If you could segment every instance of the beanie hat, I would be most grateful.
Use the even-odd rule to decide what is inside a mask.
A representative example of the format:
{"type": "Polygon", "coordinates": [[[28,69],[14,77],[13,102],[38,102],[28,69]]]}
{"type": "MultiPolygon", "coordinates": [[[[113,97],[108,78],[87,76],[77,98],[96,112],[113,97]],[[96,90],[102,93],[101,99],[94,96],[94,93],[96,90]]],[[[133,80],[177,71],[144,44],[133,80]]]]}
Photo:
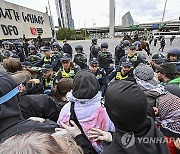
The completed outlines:
{"type": "Polygon", "coordinates": [[[81,70],[83,71],[78,72],[73,79],[73,91],[72,93],[75,98],[80,99],[91,99],[97,94],[100,89],[99,83],[94,74],[93,75],[90,71],[86,70],[81,70]]]}
{"type": "Polygon", "coordinates": [[[144,93],[139,86],[135,83],[130,81],[121,80],[119,81],[115,81],[111,83],[108,87],[106,91],[105,98],[105,106],[108,114],[111,120],[114,124],[116,128],[121,131],[130,132],[137,134],[141,133],[141,131],[145,130],[149,126],[149,122],[147,116],[147,106],[148,106],[146,97],[144,93]]]}
{"type": "Polygon", "coordinates": [[[148,81],[152,80],[154,76],[154,72],[152,68],[146,65],[141,63],[141,64],[138,65],[135,69],[133,73],[134,73],[135,77],[139,78],[141,80],[148,81]]]}

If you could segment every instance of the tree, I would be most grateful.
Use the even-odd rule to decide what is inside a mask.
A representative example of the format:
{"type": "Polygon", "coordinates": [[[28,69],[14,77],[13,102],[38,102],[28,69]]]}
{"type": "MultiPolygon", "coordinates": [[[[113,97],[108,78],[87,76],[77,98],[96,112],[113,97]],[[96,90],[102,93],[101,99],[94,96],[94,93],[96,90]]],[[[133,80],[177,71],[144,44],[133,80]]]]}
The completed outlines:
{"type": "Polygon", "coordinates": [[[59,29],[57,32],[57,38],[58,40],[69,39],[71,38],[71,36],[76,34],[75,30],[73,30],[66,28],[61,28],[63,29],[59,29]]]}

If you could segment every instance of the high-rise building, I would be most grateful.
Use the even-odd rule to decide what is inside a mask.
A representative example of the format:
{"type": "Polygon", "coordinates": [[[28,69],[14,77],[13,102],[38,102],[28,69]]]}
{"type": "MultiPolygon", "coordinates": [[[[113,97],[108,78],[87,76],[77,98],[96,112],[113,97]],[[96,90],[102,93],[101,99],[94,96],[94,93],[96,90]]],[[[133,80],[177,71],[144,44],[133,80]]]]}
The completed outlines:
{"type": "Polygon", "coordinates": [[[122,26],[127,26],[135,24],[134,23],[134,21],[132,17],[130,12],[128,11],[122,18],[122,26]]]}
{"type": "Polygon", "coordinates": [[[62,28],[70,28],[70,29],[74,28],[74,20],[72,19],[71,8],[70,0],[55,0],[57,13],[59,26],[62,28]]]}

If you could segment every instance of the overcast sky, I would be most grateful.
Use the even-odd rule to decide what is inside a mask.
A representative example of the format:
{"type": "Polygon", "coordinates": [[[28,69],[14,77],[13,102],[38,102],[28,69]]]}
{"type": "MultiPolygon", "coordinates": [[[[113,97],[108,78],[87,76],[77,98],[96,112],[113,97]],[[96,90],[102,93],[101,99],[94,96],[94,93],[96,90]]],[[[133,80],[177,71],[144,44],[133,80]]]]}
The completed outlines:
{"type": "MultiPolygon", "coordinates": [[[[81,28],[85,26],[88,27],[97,27],[108,26],[109,24],[109,0],[71,0],[72,17],[73,17],[75,23],[75,27],[77,28],[81,28]]],[[[115,25],[120,25],[122,16],[127,12],[130,11],[133,18],[136,23],[147,23],[151,22],[160,21],[162,18],[165,1],[166,0],[116,0],[116,16],[115,25]]],[[[27,7],[43,12],[45,12],[45,8],[48,4],[48,0],[5,0],[7,1],[27,7]]],[[[164,20],[171,20],[178,19],[180,15],[180,0],[168,0],[167,3],[165,18],[164,20]]],[[[58,25],[55,4],[55,0],[49,0],[51,8],[52,14],[54,18],[55,25],[58,25]]]]}

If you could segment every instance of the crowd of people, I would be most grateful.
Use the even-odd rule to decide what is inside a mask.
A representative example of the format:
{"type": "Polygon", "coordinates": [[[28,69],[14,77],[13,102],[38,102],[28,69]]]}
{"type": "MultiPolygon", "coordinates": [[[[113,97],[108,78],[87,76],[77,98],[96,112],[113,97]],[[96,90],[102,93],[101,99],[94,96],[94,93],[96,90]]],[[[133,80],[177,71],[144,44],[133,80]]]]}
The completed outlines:
{"type": "Polygon", "coordinates": [[[3,41],[0,53],[0,61],[5,71],[0,70],[0,153],[5,154],[16,154],[20,153],[27,154],[55,154],[59,153],[66,154],[95,154],[100,153],[107,154],[111,153],[116,154],[142,154],[146,153],[163,154],[176,154],[180,153],[180,49],[171,49],[166,56],[158,53],[152,55],[150,62],[141,52],[141,42],[137,41],[131,42],[127,40],[121,41],[115,48],[114,54],[108,49],[110,45],[106,42],[102,42],[99,46],[97,38],[93,38],[90,48],[90,54],[87,56],[81,44],[76,45],[73,54],[73,49],[67,40],[63,40],[63,48],[58,42],[54,41],[52,43],[46,42],[42,47],[38,47],[31,41],[20,42],[16,41],[12,43],[8,41],[3,41]]]}

